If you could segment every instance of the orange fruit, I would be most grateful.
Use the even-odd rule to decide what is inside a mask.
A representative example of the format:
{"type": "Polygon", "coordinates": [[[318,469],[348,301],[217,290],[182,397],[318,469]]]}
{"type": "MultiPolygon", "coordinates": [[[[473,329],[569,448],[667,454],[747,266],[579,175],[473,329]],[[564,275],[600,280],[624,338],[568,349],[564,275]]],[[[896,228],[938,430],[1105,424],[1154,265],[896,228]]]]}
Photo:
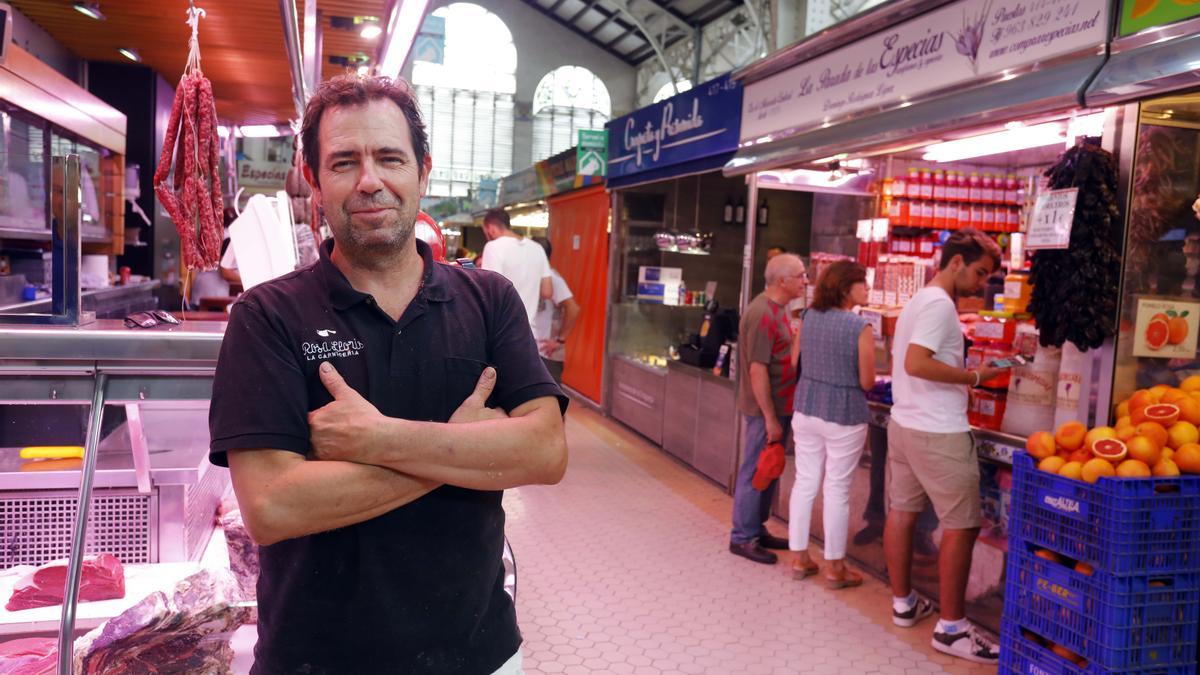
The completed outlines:
{"type": "Polygon", "coordinates": [[[1173,388],[1167,384],[1158,384],[1150,387],[1148,391],[1156,397],[1158,402],[1162,402],[1162,398],[1166,393],[1166,392],[1173,388]]]}
{"type": "Polygon", "coordinates": [[[1192,474],[1200,474],[1200,445],[1194,444],[1187,444],[1175,450],[1172,460],[1182,472],[1192,474]]]}
{"type": "Polygon", "coordinates": [[[1173,404],[1182,399],[1183,398],[1190,398],[1190,395],[1182,390],[1177,388],[1169,388],[1163,395],[1160,402],[1163,403],[1173,404]]]}
{"type": "Polygon", "coordinates": [[[1200,375],[1193,375],[1184,379],[1179,386],[1180,389],[1186,392],[1192,393],[1193,392],[1200,392],[1200,375]]]}
{"type": "Polygon", "coordinates": [[[1055,439],[1058,446],[1069,451],[1074,451],[1084,446],[1087,430],[1083,424],[1077,421],[1069,421],[1060,426],[1055,433],[1055,439]]]}
{"type": "Polygon", "coordinates": [[[1170,448],[1163,448],[1161,452],[1161,459],[1169,459],[1173,460],[1173,456],[1176,451],[1170,448]]]}
{"type": "Polygon", "coordinates": [[[1063,560],[1061,556],[1055,552],[1047,549],[1039,549],[1033,553],[1036,557],[1059,564],[1062,564],[1063,560]]]}
{"type": "Polygon", "coordinates": [[[1128,398],[1117,405],[1115,409],[1115,415],[1118,419],[1130,416],[1130,403],[1128,398]]]}
{"type": "Polygon", "coordinates": [[[1183,343],[1187,338],[1189,331],[1189,327],[1186,319],[1179,316],[1170,318],[1169,325],[1169,331],[1168,344],[1173,345],[1177,345],[1183,343]]]}
{"type": "Polygon", "coordinates": [[[1151,470],[1152,475],[1156,477],[1178,477],[1181,473],[1177,464],[1170,459],[1161,459],[1158,463],[1153,466],[1151,470]]]}
{"type": "Polygon", "coordinates": [[[1068,462],[1076,462],[1083,463],[1093,458],[1093,453],[1085,447],[1086,448],[1081,448],[1071,452],[1068,457],[1068,462]]]}
{"type": "Polygon", "coordinates": [[[1138,435],[1136,427],[1130,424],[1131,425],[1118,426],[1116,427],[1117,439],[1127,443],[1132,438],[1138,435]]]}
{"type": "Polygon", "coordinates": [[[1036,460],[1040,460],[1055,454],[1056,450],[1056,444],[1053,435],[1047,431],[1039,431],[1030,435],[1026,443],[1027,452],[1036,460]]]}
{"type": "Polygon", "coordinates": [[[1057,474],[1062,467],[1066,464],[1066,459],[1056,455],[1044,459],[1039,462],[1037,468],[1042,471],[1054,474],[1057,474]]]}
{"type": "Polygon", "coordinates": [[[1144,436],[1136,436],[1126,443],[1129,458],[1139,460],[1151,466],[1158,462],[1161,457],[1161,448],[1152,440],[1144,436]]]}
{"type": "Polygon", "coordinates": [[[1127,478],[1136,478],[1149,477],[1152,475],[1150,467],[1140,460],[1132,459],[1127,459],[1119,464],[1116,468],[1116,473],[1118,477],[1127,478]]]}
{"type": "Polygon", "coordinates": [[[1184,421],[1180,421],[1168,428],[1168,438],[1167,445],[1173,449],[1177,449],[1182,446],[1191,443],[1197,443],[1200,439],[1200,429],[1195,425],[1189,422],[1184,421]]]}
{"type": "Polygon", "coordinates": [[[1109,439],[1114,439],[1118,436],[1113,428],[1105,426],[1101,426],[1088,431],[1085,436],[1084,447],[1090,451],[1094,451],[1095,444],[1100,440],[1109,439]]]}
{"type": "Polygon", "coordinates": [[[1058,475],[1062,477],[1074,480],[1081,480],[1083,463],[1080,461],[1074,460],[1068,462],[1061,467],[1058,472],[1058,475]]]}
{"type": "Polygon", "coordinates": [[[1180,419],[1191,423],[1200,425],[1200,400],[1190,395],[1173,403],[1180,409],[1180,419]]]}
{"type": "Polygon", "coordinates": [[[1138,434],[1149,438],[1161,447],[1166,445],[1169,437],[1166,427],[1154,422],[1144,422],[1137,425],[1138,434]]]}
{"type": "Polygon", "coordinates": [[[1053,644],[1049,647],[1053,653],[1073,663],[1075,663],[1079,657],[1071,651],[1063,646],[1057,644],[1053,644]]]}
{"type": "Polygon", "coordinates": [[[1146,421],[1156,422],[1167,428],[1173,425],[1179,420],[1181,412],[1180,408],[1176,405],[1168,403],[1157,403],[1141,409],[1141,417],[1146,421]]]}
{"type": "Polygon", "coordinates": [[[1134,426],[1130,417],[1127,415],[1118,418],[1112,427],[1115,429],[1119,429],[1126,426],[1134,426]]]}
{"type": "Polygon", "coordinates": [[[1074,570],[1079,573],[1083,574],[1086,576],[1092,576],[1094,572],[1092,566],[1082,561],[1080,561],[1075,564],[1074,570]]]}
{"type": "Polygon", "coordinates": [[[1131,410],[1160,402],[1161,394],[1153,392],[1148,390],[1138,390],[1129,398],[1130,410],[1131,410]]]}
{"type": "Polygon", "coordinates": [[[1127,444],[1118,439],[1102,439],[1094,444],[1092,454],[1096,457],[1114,464],[1124,459],[1127,454],[1127,444]]]}
{"type": "Polygon", "coordinates": [[[1082,480],[1088,483],[1093,484],[1103,477],[1112,477],[1116,474],[1112,463],[1108,460],[1097,457],[1085,462],[1081,470],[1081,476],[1082,480]]]}

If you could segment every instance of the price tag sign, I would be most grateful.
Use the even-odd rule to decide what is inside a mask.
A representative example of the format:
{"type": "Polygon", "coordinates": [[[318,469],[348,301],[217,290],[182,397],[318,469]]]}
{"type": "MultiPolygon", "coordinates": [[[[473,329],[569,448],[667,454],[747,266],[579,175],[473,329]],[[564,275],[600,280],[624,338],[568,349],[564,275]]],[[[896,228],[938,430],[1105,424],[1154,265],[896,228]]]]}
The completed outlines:
{"type": "Polygon", "coordinates": [[[1025,242],[1025,250],[1054,249],[1067,249],[1069,245],[1078,192],[1077,188],[1050,191],[1039,195],[1033,207],[1028,223],[1028,230],[1025,242]]]}

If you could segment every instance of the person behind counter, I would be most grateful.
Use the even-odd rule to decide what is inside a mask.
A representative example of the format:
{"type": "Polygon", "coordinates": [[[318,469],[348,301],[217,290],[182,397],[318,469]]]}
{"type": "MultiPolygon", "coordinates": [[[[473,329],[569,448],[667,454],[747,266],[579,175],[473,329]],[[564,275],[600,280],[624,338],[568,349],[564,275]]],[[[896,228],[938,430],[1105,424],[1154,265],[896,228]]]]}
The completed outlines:
{"type": "Polygon", "coordinates": [[[860,586],[863,576],[847,568],[845,561],[849,523],[849,487],[867,436],[868,408],[865,394],[874,384],[874,334],[867,320],[851,310],[868,302],[866,269],[847,259],[830,264],[818,280],[812,306],[803,313],[793,364],[802,359],[799,378],[793,401],[792,433],[795,450],[796,477],[789,506],[789,544],[796,555],[792,564],[793,576],[800,580],[820,571],[807,552],[813,505],[824,474],[823,512],[827,585],[833,589],[860,586]]]}
{"type": "Polygon", "coordinates": [[[304,170],[332,231],[315,264],[251,288],[233,307],[217,365],[210,411],[211,460],[228,467],[248,531],[260,547],[258,640],[252,673],[519,673],[521,638],[512,601],[503,589],[504,488],[559,482],[567,462],[562,414],[567,404],[538,355],[522,299],[500,274],[435,263],[429,246],[414,237],[415,221],[431,168],[427,137],[412,89],[403,79],[346,75],[324,82],[310,98],[303,119],[304,170]]]}
{"type": "Polygon", "coordinates": [[[890,507],[884,534],[884,546],[893,594],[893,622],[909,628],[934,613],[929,601],[918,599],[911,587],[912,546],[917,517],[931,501],[943,528],[938,564],[941,616],[930,643],[938,651],[979,663],[998,663],[999,647],[979,633],[965,617],[965,596],[974,546],[980,527],[980,472],[967,418],[968,388],[999,375],[1003,370],[985,366],[973,371],[964,368],[964,341],[956,307],[957,297],[976,293],[1002,259],[998,244],[976,229],[955,230],[943,246],[939,273],[904,307],[896,326],[893,347],[893,404],[888,430],[888,463],[890,507]]]}
{"type": "Polygon", "coordinates": [[[791,404],[796,378],[790,355],[792,333],[785,307],[790,300],[804,293],[806,280],[804,264],[796,255],[782,254],[768,261],[765,273],[766,289],[748,305],[740,321],[738,341],[738,408],[743,416],[744,438],[742,459],[736,479],[729,549],[732,553],[762,564],[775,564],[778,556],[767,549],[788,549],[788,541],[770,534],[766,526],[778,481],[772,481],[765,491],[754,488],[753,481],[760,454],[769,442],[784,443],[790,426],[791,404]]]}

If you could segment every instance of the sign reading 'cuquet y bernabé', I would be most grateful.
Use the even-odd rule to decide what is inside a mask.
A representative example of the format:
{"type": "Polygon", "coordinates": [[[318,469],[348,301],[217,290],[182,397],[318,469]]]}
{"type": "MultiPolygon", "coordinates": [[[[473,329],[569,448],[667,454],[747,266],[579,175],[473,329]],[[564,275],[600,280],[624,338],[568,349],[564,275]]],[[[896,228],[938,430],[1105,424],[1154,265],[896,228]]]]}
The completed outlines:
{"type": "Polygon", "coordinates": [[[848,116],[866,110],[893,107],[951,87],[1007,74],[1026,66],[1085,49],[1103,47],[1108,33],[1108,2],[1104,0],[961,0],[746,86],[744,91],[740,139],[743,144],[780,131],[794,133],[836,124],[848,116]]]}

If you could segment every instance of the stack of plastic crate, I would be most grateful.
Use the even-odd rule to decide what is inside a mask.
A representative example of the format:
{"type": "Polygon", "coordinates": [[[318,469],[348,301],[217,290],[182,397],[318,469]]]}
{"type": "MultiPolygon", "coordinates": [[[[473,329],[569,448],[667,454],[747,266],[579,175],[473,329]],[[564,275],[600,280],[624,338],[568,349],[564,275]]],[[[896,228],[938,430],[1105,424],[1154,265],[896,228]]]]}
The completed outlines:
{"type": "Polygon", "coordinates": [[[1171,478],[1101,478],[1095,485],[1037,470],[1032,457],[1020,452],[1014,458],[1014,476],[1001,645],[1001,672],[1035,674],[1139,673],[1145,675],[1196,675],[1200,612],[1200,475],[1171,478]]]}

